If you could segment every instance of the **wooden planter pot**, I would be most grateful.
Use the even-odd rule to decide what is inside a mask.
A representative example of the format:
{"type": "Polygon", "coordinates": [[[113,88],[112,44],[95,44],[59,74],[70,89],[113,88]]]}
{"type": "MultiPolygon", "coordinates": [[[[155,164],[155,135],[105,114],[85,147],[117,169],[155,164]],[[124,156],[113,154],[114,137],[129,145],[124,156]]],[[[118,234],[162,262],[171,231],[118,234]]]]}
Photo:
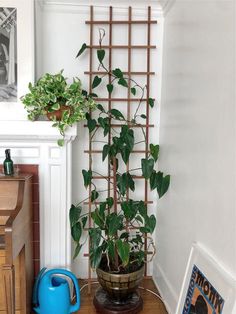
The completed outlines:
{"type": "Polygon", "coordinates": [[[62,117],[63,112],[67,110],[68,111],[70,112],[71,108],[67,106],[63,105],[65,106],[61,106],[60,109],[50,112],[47,112],[47,116],[48,120],[53,120],[54,116],[56,119],[56,121],[60,121],[62,117]]]}

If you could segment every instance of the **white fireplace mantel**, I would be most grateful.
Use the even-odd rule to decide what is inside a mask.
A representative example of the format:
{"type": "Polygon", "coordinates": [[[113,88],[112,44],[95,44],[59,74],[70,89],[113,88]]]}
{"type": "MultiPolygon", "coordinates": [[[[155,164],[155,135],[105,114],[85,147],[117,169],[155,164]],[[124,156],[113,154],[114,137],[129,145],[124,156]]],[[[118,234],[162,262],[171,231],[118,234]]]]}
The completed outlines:
{"type": "Polygon", "coordinates": [[[52,127],[52,122],[46,121],[38,121],[34,122],[26,121],[0,121],[0,157],[3,162],[5,149],[10,147],[12,158],[15,164],[35,164],[39,166],[39,182],[40,204],[40,261],[41,267],[62,267],[71,268],[71,241],[69,221],[69,210],[71,203],[71,188],[72,142],[75,138],[77,134],[77,127],[75,126],[67,130],[65,138],[65,143],[63,147],[57,146],[57,139],[61,138],[57,129],[52,127]]]}
{"type": "MultiPolygon", "coordinates": [[[[29,121],[25,121],[0,121],[0,139],[3,140],[8,139],[12,140],[16,139],[23,140],[27,139],[30,141],[40,140],[41,141],[55,141],[61,137],[58,131],[55,127],[52,127],[53,122],[47,121],[37,121],[33,122],[29,121]]],[[[76,126],[67,129],[65,139],[67,142],[73,140],[76,136],[76,126]]]]}

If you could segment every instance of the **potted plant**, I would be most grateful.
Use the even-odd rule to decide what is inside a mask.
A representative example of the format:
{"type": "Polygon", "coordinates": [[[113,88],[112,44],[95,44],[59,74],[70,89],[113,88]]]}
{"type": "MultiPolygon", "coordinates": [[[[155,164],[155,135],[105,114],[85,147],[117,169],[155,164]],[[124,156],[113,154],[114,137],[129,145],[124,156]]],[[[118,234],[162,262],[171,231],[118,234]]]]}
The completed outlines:
{"type": "MultiPolygon", "coordinates": [[[[140,112],[141,106],[145,93],[146,86],[142,87],[134,80],[126,77],[121,69],[108,70],[104,64],[105,52],[101,47],[102,37],[100,33],[100,48],[97,52],[99,66],[110,78],[111,83],[106,86],[108,93],[112,93],[114,88],[130,88],[130,92],[134,95],[140,95],[139,103],[132,119],[127,119],[120,110],[114,108],[109,110],[105,109],[100,103],[96,105],[100,116],[95,120],[90,114],[86,114],[88,130],[92,139],[99,128],[103,129],[102,142],[105,135],[110,134],[110,141],[104,144],[102,151],[102,161],[108,161],[112,168],[113,186],[112,191],[113,195],[100,202],[102,193],[97,188],[93,178],[97,173],[93,173],[92,169],[82,171],[85,187],[91,186],[90,200],[94,209],[91,213],[93,225],[89,230],[89,250],[91,267],[97,271],[98,279],[101,285],[116,302],[122,302],[128,299],[138,286],[144,274],[144,264],[148,261],[147,250],[144,245],[144,238],[148,240],[148,250],[152,252],[149,261],[153,258],[156,251],[152,235],[156,226],[156,219],[154,215],[148,215],[147,206],[143,200],[135,200],[130,197],[130,190],[135,192],[135,183],[134,174],[140,173],[149,182],[150,190],[156,190],[160,198],[167,192],[170,181],[170,176],[154,169],[159,155],[159,144],[149,144],[150,152],[146,158],[140,158],[140,167],[126,171],[122,171],[120,166],[123,162],[125,167],[129,163],[131,154],[137,142],[135,135],[135,129],[139,126],[142,130],[143,138],[142,143],[146,141],[145,130],[141,127],[141,121],[146,119],[146,115],[140,112]],[[111,127],[116,121],[122,125],[119,132],[111,127]]],[[[84,200],[76,205],[72,205],[70,211],[70,221],[72,237],[76,244],[74,259],[78,255],[82,246],[81,237],[90,213],[84,213],[82,206],[84,200]]],[[[104,76],[102,77],[95,76],[92,85],[93,89],[98,88],[104,76]]],[[[149,97],[148,102],[151,108],[154,106],[154,100],[149,97]]],[[[79,55],[87,48],[84,43],[78,54],[79,55]]]]}
{"type": "Polygon", "coordinates": [[[85,119],[86,113],[96,108],[92,95],[88,95],[87,92],[82,89],[80,78],[73,78],[73,82],[70,84],[67,83],[67,79],[63,76],[63,71],[58,72],[60,73],[54,74],[45,73],[35,84],[29,83],[29,93],[20,98],[23,104],[28,113],[28,118],[33,121],[38,119],[40,116],[45,115],[50,120],[54,121],[53,127],[57,127],[63,138],[58,141],[58,145],[63,146],[64,142],[65,131],[69,125],[70,127],[75,123],[85,119]]]}

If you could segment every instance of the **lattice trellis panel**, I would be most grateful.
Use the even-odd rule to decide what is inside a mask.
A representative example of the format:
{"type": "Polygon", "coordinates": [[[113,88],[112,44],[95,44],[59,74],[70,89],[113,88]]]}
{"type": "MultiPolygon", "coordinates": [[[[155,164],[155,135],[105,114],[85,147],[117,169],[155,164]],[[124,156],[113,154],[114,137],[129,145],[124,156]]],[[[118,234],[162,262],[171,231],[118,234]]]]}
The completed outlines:
{"type": "MultiPolygon", "coordinates": [[[[150,128],[155,126],[149,123],[150,117],[149,107],[150,87],[151,76],[155,74],[151,69],[151,50],[157,47],[151,44],[151,33],[152,25],[158,22],[151,19],[151,7],[147,8],[147,19],[143,20],[132,19],[132,7],[128,8],[128,20],[120,20],[114,19],[112,6],[109,9],[109,15],[107,20],[100,20],[94,19],[95,14],[93,6],[90,9],[90,20],[85,23],[89,25],[90,30],[89,55],[89,70],[85,72],[89,79],[90,93],[92,93],[92,83],[95,75],[103,75],[105,73],[97,69],[97,65],[94,61],[96,55],[97,49],[105,49],[108,60],[108,71],[112,70],[116,64],[116,60],[114,60],[114,52],[118,50],[127,51],[127,69],[121,69],[128,79],[130,88],[130,79],[134,76],[145,78],[146,90],[146,94],[142,102],[142,112],[145,112],[146,118],[141,126],[136,125],[131,127],[139,127],[144,130],[146,137],[146,142],[143,149],[135,149],[132,153],[132,159],[137,153],[140,160],[140,156],[147,158],[150,152],[149,147],[150,128]],[[114,27],[121,27],[127,25],[127,44],[118,45],[113,43],[114,31],[114,27]],[[106,35],[106,44],[99,46],[95,39],[95,25],[108,28],[106,35]],[[136,45],[132,44],[133,40],[132,36],[138,36],[135,29],[138,25],[142,25],[146,32],[146,42],[140,45],[136,45]],[[143,71],[133,71],[132,59],[137,50],[142,51],[143,59],[143,71]]],[[[126,115],[129,121],[134,106],[138,107],[139,98],[132,96],[128,87],[126,97],[113,97],[107,91],[107,97],[97,98],[96,101],[107,106],[108,110],[114,108],[126,110],[126,115]]],[[[93,179],[98,180],[105,180],[108,190],[106,197],[112,196],[114,199],[113,211],[117,211],[119,207],[119,202],[117,201],[116,192],[112,190],[112,186],[116,179],[113,174],[110,164],[108,163],[106,175],[93,175],[93,179]]],[[[101,160],[102,148],[98,149],[93,147],[93,141],[90,134],[88,150],[83,151],[89,156],[89,169],[93,171],[94,165],[93,160],[100,157],[101,160]]],[[[144,180],[143,196],[139,195],[139,199],[143,199],[146,205],[154,203],[149,198],[149,186],[143,176],[138,175],[131,176],[136,180],[144,180]]],[[[90,292],[91,274],[90,264],[88,260],[88,272],[89,290],[90,292]]],[[[89,214],[93,209],[93,204],[89,201],[84,203],[88,206],[89,214]]],[[[118,131],[122,124],[114,124],[110,121],[111,125],[118,131]]],[[[108,134],[107,143],[111,145],[111,134],[108,134]]],[[[91,216],[88,222],[88,228],[91,227],[91,216]]],[[[145,238],[145,250],[148,251],[147,242],[145,238]]],[[[108,77],[108,83],[111,84],[112,77],[108,77]]],[[[91,195],[92,188],[90,184],[89,189],[89,195],[91,195]]],[[[126,167],[126,171],[130,170],[129,162],[126,167]]],[[[89,254],[87,252],[85,255],[89,258],[89,254]]],[[[147,268],[144,273],[147,275],[147,268]]],[[[121,35],[124,30],[122,28],[121,35]]]]}

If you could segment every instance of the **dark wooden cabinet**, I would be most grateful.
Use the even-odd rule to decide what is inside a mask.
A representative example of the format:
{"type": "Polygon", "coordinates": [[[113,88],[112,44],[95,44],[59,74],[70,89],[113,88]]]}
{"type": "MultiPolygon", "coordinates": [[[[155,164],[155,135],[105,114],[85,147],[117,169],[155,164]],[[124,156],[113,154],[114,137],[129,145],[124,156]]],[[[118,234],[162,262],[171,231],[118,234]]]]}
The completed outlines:
{"type": "Polygon", "coordinates": [[[20,176],[0,176],[0,314],[27,314],[31,313],[31,296],[33,280],[32,239],[32,175],[22,175],[20,176]]]}

